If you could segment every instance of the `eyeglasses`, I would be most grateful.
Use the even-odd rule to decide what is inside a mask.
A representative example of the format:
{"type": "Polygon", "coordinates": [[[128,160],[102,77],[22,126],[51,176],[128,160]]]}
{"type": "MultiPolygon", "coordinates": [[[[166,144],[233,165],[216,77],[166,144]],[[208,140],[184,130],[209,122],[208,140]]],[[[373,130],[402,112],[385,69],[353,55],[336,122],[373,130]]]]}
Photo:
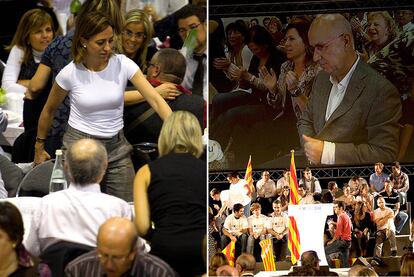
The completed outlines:
{"type": "Polygon", "coordinates": [[[190,25],[186,28],[182,27],[184,28],[179,28],[178,31],[179,34],[184,34],[188,32],[197,28],[202,24],[200,23],[196,24],[192,24],[190,25]]]}
{"type": "Polygon", "coordinates": [[[124,36],[128,39],[133,39],[131,38],[140,39],[146,38],[146,36],[144,32],[140,32],[134,33],[129,30],[125,30],[122,32],[124,36]]]}
{"type": "Polygon", "coordinates": [[[320,52],[320,53],[325,51],[335,40],[343,36],[344,34],[345,33],[340,34],[340,35],[329,40],[324,43],[317,44],[311,48],[313,52],[316,51],[320,52]]]}
{"type": "Polygon", "coordinates": [[[116,263],[120,263],[124,262],[126,258],[127,258],[130,253],[123,255],[111,255],[100,253],[98,253],[98,257],[102,263],[105,263],[110,260],[111,262],[116,263]]]}

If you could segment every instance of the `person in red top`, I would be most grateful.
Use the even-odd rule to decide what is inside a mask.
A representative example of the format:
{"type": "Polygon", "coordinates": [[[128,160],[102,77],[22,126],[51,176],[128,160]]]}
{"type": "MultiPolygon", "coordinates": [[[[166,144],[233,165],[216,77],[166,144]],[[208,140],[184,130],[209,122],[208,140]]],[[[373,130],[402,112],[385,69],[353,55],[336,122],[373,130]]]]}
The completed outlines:
{"type": "Polygon", "coordinates": [[[325,247],[325,253],[327,258],[328,264],[331,264],[330,254],[339,252],[341,255],[341,261],[342,267],[349,267],[348,259],[349,257],[349,253],[351,245],[351,228],[352,224],[350,218],[344,210],[345,209],[344,202],[340,201],[334,201],[334,211],[338,218],[337,220],[335,233],[333,239],[327,242],[327,244],[325,247]]]}

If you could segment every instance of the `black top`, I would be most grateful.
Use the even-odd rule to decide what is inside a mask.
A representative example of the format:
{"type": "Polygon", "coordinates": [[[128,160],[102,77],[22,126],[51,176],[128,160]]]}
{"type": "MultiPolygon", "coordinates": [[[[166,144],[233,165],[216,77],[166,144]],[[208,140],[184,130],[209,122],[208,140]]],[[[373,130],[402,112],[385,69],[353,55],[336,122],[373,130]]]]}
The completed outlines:
{"type": "Polygon", "coordinates": [[[193,276],[205,273],[206,269],[202,254],[202,241],[206,233],[206,163],[190,154],[186,153],[171,153],[150,163],[149,166],[151,173],[151,180],[148,190],[148,196],[150,207],[151,220],[153,221],[155,228],[151,238],[151,253],[160,257],[168,263],[182,276],[193,276]]]}

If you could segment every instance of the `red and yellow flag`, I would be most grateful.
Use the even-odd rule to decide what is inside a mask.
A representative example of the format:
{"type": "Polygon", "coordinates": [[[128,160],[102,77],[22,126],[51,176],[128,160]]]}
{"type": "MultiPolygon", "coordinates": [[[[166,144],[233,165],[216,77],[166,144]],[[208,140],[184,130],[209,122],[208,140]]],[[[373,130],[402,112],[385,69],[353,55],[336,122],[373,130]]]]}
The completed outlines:
{"type": "Polygon", "coordinates": [[[272,241],[269,237],[268,239],[263,240],[259,243],[261,247],[261,256],[263,263],[265,271],[276,271],[276,266],[273,253],[273,246],[272,241]]]}
{"type": "Polygon", "coordinates": [[[248,190],[248,194],[250,197],[255,190],[253,183],[252,174],[252,167],[251,160],[251,156],[250,154],[246,170],[244,180],[245,178],[247,188],[248,190]]]}
{"type": "MultiPolygon", "coordinates": [[[[299,233],[295,219],[293,216],[289,216],[288,243],[288,247],[290,251],[291,255],[291,260],[292,264],[296,264],[300,257],[300,238],[299,233]]],[[[298,185],[296,173],[296,169],[294,159],[294,150],[291,150],[290,176],[289,182],[290,190],[290,198],[289,205],[297,205],[299,201],[298,189],[298,185]]]]}
{"type": "Polygon", "coordinates": [[[232,241],[222,250],[222,253],[226,256],[230,266],[234,266],[235,262],[235,243],[236,242],[232,241]]]}

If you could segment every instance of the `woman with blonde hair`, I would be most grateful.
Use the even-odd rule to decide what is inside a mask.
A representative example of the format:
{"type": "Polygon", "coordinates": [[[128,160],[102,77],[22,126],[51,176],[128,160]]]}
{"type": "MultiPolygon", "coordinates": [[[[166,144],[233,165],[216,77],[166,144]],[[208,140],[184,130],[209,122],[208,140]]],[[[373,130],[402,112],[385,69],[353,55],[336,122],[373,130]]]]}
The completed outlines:
{"type": "Polygon", "coordinates": [[[2,79],[2,87],[9,93],[17,93],[25,98],[23,109],[23,118],[25,131],[36,128],[41,111],[48,97],[48,91],[45,91],[35,99],[27,99],[29,82],[34,75],[38,67],[44,51],[53,39],[56,31],[53,24],[53,20],[50,14],[42,9],[37,8],[27,11],[21,18],[14,36],[10,45],[4,48],[10,52],[4,71],[2,79]]]}
{"type": "Polygon", "coordinates": [[[154,31],[153,26],[147,15],[144,11],[137,9],[132,9],[125,15],[124,20],[124,26],[122,34],[122,46],[124,54],[138,64],[141,70],[145,73],[147,69],[147,63],[157,51],[156,47],[150,46],[154,31]]]}
{"type": "Polygon", "coordinates": [[[200,125],[194,115],[186,111],[175,111],[165,121],[161,130],[158,142],[160,158],[141,167],[136,175],[134,184],[135,221],[139,235],[147,238],[151,244],[151,253],[161,258],[171,265],[181,276],[194,276],[203,274],[206,270],[202,255],[202,241],[206,231],[206,211],[207,211],[205,186],[206,182],[206,163],[199,158],[203,151],[202,138],[200,125]]]}
{"type": "Polygon", "coordinates": [[[217,276],[216,270],[221,266],[223,265],[227,265],[229,264],[226,255],[221,252],[217,252],[219,253],[215,253],[211,258],[209,262],[209,271],[208,269],[209,276],[217,276]]]}
{"type": "Polygon", "coordinates": [[[412,252],[407,252],[409,253],[405,253],[401,258],[400,275],[401,276],[413,276],[414,274],[414,253],[412,252]]]}
{"type": "Polygon", "coordinates": [[[374,12],[370,12],[367,18],[368,22],[367,29],[367,34],[370,40],[370,41],[365,47],[366,54],[362,56],[367,58],[365,59],[367,60],[389,43],[397,36],[398,30],[396,24],[394,20],[387,11],[378,11],[374,12]]]}

